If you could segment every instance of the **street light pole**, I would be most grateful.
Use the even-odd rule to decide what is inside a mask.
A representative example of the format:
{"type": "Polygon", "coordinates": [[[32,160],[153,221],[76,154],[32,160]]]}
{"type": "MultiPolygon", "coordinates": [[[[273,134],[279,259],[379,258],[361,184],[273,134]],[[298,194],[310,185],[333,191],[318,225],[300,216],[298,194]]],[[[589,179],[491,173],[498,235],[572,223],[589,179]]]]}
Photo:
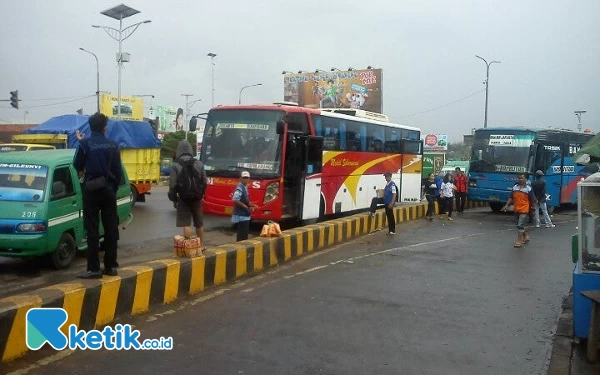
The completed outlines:
{"type": "Polygon", "coordinates": [[[98,114],[100,111],[100,105],[99,92],[100,94],[99,85],[99,64],[97,56],[92,52],[80,47],[79,49],[94,56],[95,60],[96,60],[97,80],[97,89],[96,93],[97,99],[97,108],[98,114]]]}
{"type": "MultiPolygon", "coordinates": [[[[184,123],[187,124],[187,125],[189,129],[188,116],[189,112],[188,105],[188,101],[190,96],[193,96],[193,94],[181,94],[181,96],[185,96],[186,97],[185,112],[185,118],[184,123]]],[[[187,138],[187,129],[186,131],[186,140],[187,138]]]]}
{"type": "Polygon", "coordinates": [[[217,55],[213,53],[208,53],[207,56],[211,57],[212,71],[212,102],[211,106],[214,107],[214,65],[215,67],[214,61],[214,57],[218,56],[217,55]]]}
{"type": "Polygon", "coordinates": [[[489,63],[483,58],[477,55],[474,55],[479,59],[483,60],[486,65],[486,69],[485,94],[485,107],[484,124],[484,128],[487,128],[488,110],[488,100],[489,80],[489,73],[490,65],[494,63],[500,63],[500,61],[492,61],[489,63]]]}
{"type": "Polygon", "coordinates": [[[123,61],[122,42],[133,34],[141,24],[150,23],[150,20],[143,21],[129,26],[123,29],[123,19],[134,15],[141,12],[122,4],[100,12],[104,15],[120,21],[118,30],[114,28],[105,26],[93,25],[91,26],[95,28],[102,28],[110,37],[119,42],[119,50],[117,58],[118,66],[118,107],[117,118],[121,119],[121,74],[123,61]]]}
{"type": "Polygon", "coordinates": [[[239,96],[239,104],[241,104],[241,99],[242,91],[246,88],[258,86],[261,86],[262,84],[263,83],[259,83],[255,84],[246,86],[244,86],[240,89],[239,96]]]}

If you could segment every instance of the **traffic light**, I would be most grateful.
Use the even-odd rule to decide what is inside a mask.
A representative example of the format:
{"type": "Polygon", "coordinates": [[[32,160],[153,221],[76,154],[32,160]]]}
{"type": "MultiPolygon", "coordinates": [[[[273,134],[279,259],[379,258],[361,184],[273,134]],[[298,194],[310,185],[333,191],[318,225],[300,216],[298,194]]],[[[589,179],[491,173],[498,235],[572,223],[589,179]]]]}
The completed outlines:
{"type": "Polygon", "coordinates": [[[18,90],[16,90],[10,92],[10,103],[13,108],[18,109],[18,100],[19,102],[18,95],[18,90]]]}

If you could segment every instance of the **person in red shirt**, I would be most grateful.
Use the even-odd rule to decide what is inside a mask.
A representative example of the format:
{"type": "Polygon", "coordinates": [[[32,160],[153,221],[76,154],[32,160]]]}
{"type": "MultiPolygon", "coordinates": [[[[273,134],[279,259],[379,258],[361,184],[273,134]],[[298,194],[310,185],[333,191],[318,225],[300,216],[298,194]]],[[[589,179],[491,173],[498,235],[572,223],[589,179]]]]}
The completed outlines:
{"type": "Polygon", "coordinates": [[[454,184],[456,187],[455,195],[456,203],[456,210],[458,214],[462,214],[464,210],[465,203],[467,195],[467,179],[465,173],[461,171],[460,167],[456,167],[455,170],[456,173],[454,179],[454,184]]]}

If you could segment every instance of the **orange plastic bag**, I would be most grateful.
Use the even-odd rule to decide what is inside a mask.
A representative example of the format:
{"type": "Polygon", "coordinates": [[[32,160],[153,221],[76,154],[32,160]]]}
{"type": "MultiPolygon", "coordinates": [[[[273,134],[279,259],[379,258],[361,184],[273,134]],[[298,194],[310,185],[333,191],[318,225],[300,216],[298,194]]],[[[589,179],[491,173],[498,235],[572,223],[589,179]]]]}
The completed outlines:
{"type": "Polygon", "coordinates": [[[268,221],[267,224],[263,225],[260,236],[263,237],[276,237],[281,236],[282,232],[278,223],[272,221],[268,221]]]}

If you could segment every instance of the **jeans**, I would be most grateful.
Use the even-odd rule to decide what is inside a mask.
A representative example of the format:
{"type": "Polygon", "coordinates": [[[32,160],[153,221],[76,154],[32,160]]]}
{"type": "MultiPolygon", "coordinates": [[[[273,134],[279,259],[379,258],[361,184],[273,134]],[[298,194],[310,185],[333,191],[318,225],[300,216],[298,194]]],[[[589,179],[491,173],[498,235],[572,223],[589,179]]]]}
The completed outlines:
{"type": "Polygon", "coordinates": [[[536,225],[540,225],[539,209],[541,208],[542,212],[544,216],[545,224],[549,225],[553,223],[552,222],[547,209],[547,203],[545,202],[539,202],[538,200],[538,203],[534,205],[534,220],[536,225]]]}
{"type": "Polygon", "coordinates": [[[434,215],[435,211],[435,205],[434,201],[435,197],[432,195],[426,195],[426,197],[428,204],[427,212],[426,216],[428,217],[432,217],[434,215]]]}
{"type": "Polygon", "coordinates": [[[456,202],[456,208],[457,212],[462,213],[464,210],[467,192],[455,192],[456,202]]]}
{"type": "Polygon", "coordinates": [[[378,205],[383,205],[384,203],[383,198],[380,198],[374,197],[371,202],[370,208],[369,211],[371,213],[375,213],[376,210],[378,205]]]}
{"type": "Polygon", "coordinates": [[[395,222],[394,209],[389,207],[389,205],[385,205],[385,213],[387,218],[388,224],[388,228],[390,233],[395,233],[395,222]]]}
{"type": "Polygon", "coordinates": [[[444,197],[444,205],[445,209],[444,210],[448,215],[448,217],[452,217],[453,208],[454,202],[454,197],[444,197]]]}
{"type": "Polygon", "coordinates": [[[248,239],[250,223],[250,220],[242,220],[244,221],[239,221],[237,224],[237,234],[236,241],[242,241],[248,239]]]}
{"type": "Polygon", "coordinates": [[[109,187],[91,192],[84,192],[83,197],[83,212],[84,224],[87,231],[87,270],[94,272],[100,271],[99,250],[99,217],[101,220],[104,231],[104,238],[105,252],[103,261],[105,269],[112,269],[118,267],[117,258],[117,247],[119,235],[118,228],[119,220],[117,212],[116,193],[109,187]]]}

